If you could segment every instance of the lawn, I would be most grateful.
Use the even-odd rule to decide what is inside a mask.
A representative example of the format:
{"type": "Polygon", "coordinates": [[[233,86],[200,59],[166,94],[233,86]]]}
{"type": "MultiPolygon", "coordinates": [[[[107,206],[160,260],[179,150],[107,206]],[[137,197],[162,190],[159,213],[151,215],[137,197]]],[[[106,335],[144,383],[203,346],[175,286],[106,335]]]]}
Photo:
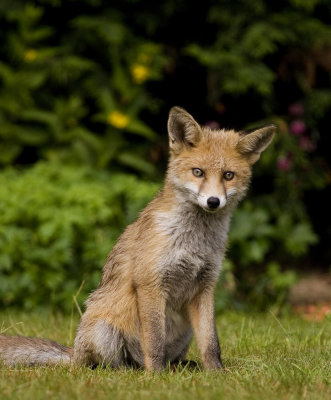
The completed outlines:
{"type": "MultiPolygon", "coordinates": [[[[309,322],[293,316],[278,318],[271,313],[263,314],[249,314],[228,312],[218,317],[217,323],[223,354],[225,372],[206,372],[198,369],[194,370],[183,369],[173,372],[168,369],[161,373],[147,373],[142,370],[121,369],[116,371],[110,370],[71,367],[41,368],[1,368],[0,387],[0,398],[13,400],[18,399],[90,399],[94,400],[103,399],[163,399],[268,399],[324,399],[331,398],[330,378],[331,374],[331,320],[330,316],[319,322],[309,322]]],[[[2,333],[47,337],[68,345],[72,344],[78,317],[74,317],[41,313],[26,314],[8,311],[0,314],[0,324],[2,333]]],[[[199,361],[199,356],[194,342],[189,353],[190,358],[199,361]]]]}

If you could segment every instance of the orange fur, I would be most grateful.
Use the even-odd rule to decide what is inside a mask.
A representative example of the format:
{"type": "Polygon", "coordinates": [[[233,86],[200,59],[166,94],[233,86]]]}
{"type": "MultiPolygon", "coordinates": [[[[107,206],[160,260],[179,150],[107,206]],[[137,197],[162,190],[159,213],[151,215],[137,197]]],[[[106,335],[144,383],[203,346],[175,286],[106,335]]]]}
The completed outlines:
{"type": "MultiPolygon", "coordinates": [[[[204,367],[209,369],[222,368],[220,352],[214,318],[213,293],[225,251],[231,214],[246,192],[251,178],[251,167],[271,141],[275,131],[275,126],[264,127],[248,134],[231,131],[201,128],[191,115],[181,108],[176,107],[171,110],[168,123],[170,154],[169,164],[164,187],[142,212],[136,222],[127,227],[108,256],[98,288],[89,297],[86,303],[87,307],[77,331],[74,348],[73,361],[78,364],[94,365],[101,364],[116,367],[123,365],[142,365],[149,370],[163,368],[167,361],[176,362],[184,359],[193,331],[197,339],[204,367]]],[[[6,337],[2,336],[0,347],[4,348],[5,362],[10,363],[10,352],[6,346],[6,337]]],[[[28,347],[24,341],[17,341],[22,353],[26,357],[28,347]]],[[[51,358],[42,355],[35,360],[49,362],[51,358]]],[[[71,352],[64,348],[66,359],[71,352]]],[[[54,352],[62,351],[53,344],[54,352]]],[[[20,350],[14,353],[17,361],[20,350]]]]}

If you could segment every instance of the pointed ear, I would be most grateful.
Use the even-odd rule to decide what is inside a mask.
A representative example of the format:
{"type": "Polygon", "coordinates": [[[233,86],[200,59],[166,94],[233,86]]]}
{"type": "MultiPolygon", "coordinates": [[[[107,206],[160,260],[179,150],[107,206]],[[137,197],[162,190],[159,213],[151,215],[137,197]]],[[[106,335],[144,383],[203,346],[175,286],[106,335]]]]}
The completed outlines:
{"type": "Polygon", "coordinates": [[[255,129],[249,132],[242,132],[241,136],[237,145],[237,149],[239,153],[248,157],[251,164],[254,164],[259,159],[262,152],[266,149],[273,139],[277,128],[275,125],[267,125],[260,128],[255,129]]]}
{"type": "Polygon", "coordinates": [[[169,114],[168,125],[169,143],[170,149],[176,153],[178,153],[182,150],[183,146],[194,147],[200,140],[202,133],[201,127],[199,125],[190,114],[183,109],[179,107],[172,107],[169,114]]]}

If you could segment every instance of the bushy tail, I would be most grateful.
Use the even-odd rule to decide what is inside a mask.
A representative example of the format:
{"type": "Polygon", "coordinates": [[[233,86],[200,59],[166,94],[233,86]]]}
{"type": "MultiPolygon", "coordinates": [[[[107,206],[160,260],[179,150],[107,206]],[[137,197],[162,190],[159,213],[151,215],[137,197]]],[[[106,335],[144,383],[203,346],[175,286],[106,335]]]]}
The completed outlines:
{"type": "Polygon", "coordinates": [[[32,366],[44,365],[69,364],[72,359],[73,349],[68,347],[63,346],[51,340],[38,338],[32,338],[20,336],[12,336],[0,335],[0,363],[10,366],[19,365],[17,364],[32,366]]]}

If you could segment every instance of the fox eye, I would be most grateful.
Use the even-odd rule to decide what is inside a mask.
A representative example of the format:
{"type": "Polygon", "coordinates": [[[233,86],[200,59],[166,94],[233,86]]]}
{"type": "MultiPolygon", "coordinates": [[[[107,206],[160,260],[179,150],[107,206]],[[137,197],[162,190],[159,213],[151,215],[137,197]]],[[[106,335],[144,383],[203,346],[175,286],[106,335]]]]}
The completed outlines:
{"type": "Polygon", "coordinates": [[[233,179],[234,175],[234,172],[230,171],[226,171],[223,175],[224,179],[229,181],[233,179]]]}
{"type": "Polygon", "coordinates": [[[201,169],[197,168],[193,168],[192,171],[193,175],[197,177],[201,177],[205,174],[204,173],[201,169]]]}

